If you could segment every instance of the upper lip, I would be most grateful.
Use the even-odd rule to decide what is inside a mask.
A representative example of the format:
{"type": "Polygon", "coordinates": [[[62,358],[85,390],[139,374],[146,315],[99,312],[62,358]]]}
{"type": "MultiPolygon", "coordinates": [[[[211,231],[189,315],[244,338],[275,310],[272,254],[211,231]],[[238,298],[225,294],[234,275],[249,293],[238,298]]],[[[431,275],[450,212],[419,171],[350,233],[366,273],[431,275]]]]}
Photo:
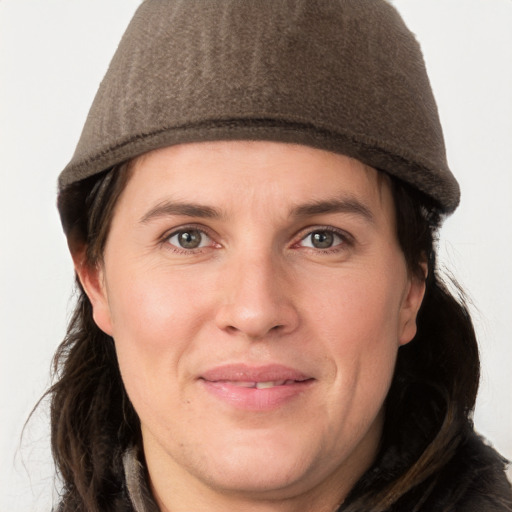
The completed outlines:
{"type": "Polygon", "coordinates": [[[212,382],[226,381],[231,382],[264,382],[293,380],[298,381],[303,381],[313,378],[300,371],[280,364],[273,364],[261,366],[253,366],[245,364],[227,364],[212,368],[204,372],[200,376],[201,379],[212,382]]]}

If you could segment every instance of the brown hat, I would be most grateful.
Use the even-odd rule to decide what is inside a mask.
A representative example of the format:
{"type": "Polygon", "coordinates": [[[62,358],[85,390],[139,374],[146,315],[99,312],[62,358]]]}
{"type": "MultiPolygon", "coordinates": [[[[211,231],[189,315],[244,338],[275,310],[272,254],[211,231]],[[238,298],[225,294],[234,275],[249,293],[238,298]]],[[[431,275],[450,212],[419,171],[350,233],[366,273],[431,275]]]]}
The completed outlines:
{"type": "Polygon", "coordinates": [[[441,126],[419,45],[394,8],[383,0],[146,0],[138,9],[121,42],[93,103],[74,156],[59,178],[60,189],[150,150],[179,143],[212,140],[252,139],[299,143],[348,155],[405,181],[433,198],[445,213],[453,212],[459,201],[459,187],[447,165],[441,126]]]}

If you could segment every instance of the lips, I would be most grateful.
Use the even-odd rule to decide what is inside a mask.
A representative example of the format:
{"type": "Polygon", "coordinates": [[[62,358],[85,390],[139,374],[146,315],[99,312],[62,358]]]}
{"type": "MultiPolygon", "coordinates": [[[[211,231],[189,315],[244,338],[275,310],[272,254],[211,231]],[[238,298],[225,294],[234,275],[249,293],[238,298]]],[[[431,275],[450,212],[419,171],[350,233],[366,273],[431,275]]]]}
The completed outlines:
{"type": "Polygon", "coordinates": [[[202,379],[213,382],[218,381],[247,382],[286,382],[287,380],[296,381],[303,381],[311,378],[311,377],[295,369],[285,366],[276,364],[261,366],[252,366],[244,364],[229,364],[209,369],[201,374],[202,379]]]}
{"type": "Polygon", "coordinates": [[[257,389],[266,389],[278,386],[291,385],[300,381],[293,380],[287,379],[289,380],[267,381],[262,382],[246,381],[216,381],[221,382],[229,383],[234,386],[257,389]]]}
{"type": "Polygon", "coordinates": [[[242,364],[232,364],[213,368],[203,373],[199,379],[204,388],[215,397],[236,408],[257,411],[273,410],[301,396],[313,383],[315,379],[295,369],[280,365],[270,365],[259,367],[253,367],[242,364]]]}

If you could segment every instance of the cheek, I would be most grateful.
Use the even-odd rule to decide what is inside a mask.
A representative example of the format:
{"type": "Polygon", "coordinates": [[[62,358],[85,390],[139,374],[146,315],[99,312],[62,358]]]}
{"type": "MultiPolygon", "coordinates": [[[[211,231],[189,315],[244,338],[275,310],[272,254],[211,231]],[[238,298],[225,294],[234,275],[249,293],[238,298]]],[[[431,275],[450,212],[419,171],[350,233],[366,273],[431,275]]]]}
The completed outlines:
{"type": "Polygon", "coordinates": [[[310,322],[323,331],[325,338],[330,340],[333,350],[363,353],[369,350],[384,350],[398,347],[398,331],[400,315],[401,296],[400,287],[390,279],[379,274],[373,275],[369,272],[361,272],[357,274],[349,274],[325,280],[324,285],[317,279],[314,287],[310,287],[307,309],[310,317],[310,322]]]}
{"type": "Polygon", "coordinates": [[[356,423],[351,428],[356,430],[370,420],[379,412],[392,380],[398,347],[398,334],[400,302],[400,295],[395,284],[388,279],[382,279],[367,273],[358,276],[350,275],[330,283],[329,293],[311,293],[309,316],[309,324],[317,326],[316,338],[324,339],[326,354],[333,363],[333,386],[328,400],[332,410],[356,423]],[[354,414],[339,413],[342,406],[350,409],[354,414]]]}
{"type": "Polygon", "coordinates": [[[132,269],[127,273],[116,271],[111,272],[113,285],[109,289],[110,305],[114,339],[121,372],[126,389],[136,408],[149,407],[164,399],[163,392],[173,392],[187,376],[182,362],[187,359],[187,354],[194,350],[194,342],[203,322],[202,309],[197,295],[185,273],[173,277],[146,269],[132,269]]]}
{"type": "Polygon", "coordinates": [[[115,270],[110,273],[112,286],[107,286],[114,333],[120,338],[127,338],[133,344],[137,344],[146,349],[163,350],[169,347],[169,342],[179,340],[185,332],[193,331],[200,325],[202,296],[200,292],[201,284],[185,271],[162,271],[144,266],[126,266],[126,270],[115,270]],[[148,347],[147,341],[152,341],[148,347]]]}

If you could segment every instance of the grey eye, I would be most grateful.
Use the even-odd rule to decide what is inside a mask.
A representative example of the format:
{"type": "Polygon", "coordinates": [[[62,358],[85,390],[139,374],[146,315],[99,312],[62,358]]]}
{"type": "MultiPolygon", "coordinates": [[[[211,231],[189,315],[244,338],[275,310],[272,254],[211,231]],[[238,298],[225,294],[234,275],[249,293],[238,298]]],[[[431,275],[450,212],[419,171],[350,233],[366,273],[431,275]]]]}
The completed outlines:
{"type": "Polygon", "coordinates": [[[343,243],[343,238],[335,232],[327,230],[318,230],[310,233],[302,239],[301,244],[304,247],[308,247],[318,249],[327,249],[340,244],[343,243]]]}
{"type": "Polygon", "coordinates": [[[169,243],[177,247],[185,249],[194,249],[204,247],[209,244],[209,237],[203,232],[197,229],[183,229],[172,234],[168,239],[169,243]]]}
{"type": "Polygon", "coordinates": [[[311,234],[311,241],[313,246],[321,249],[328,248],[332,246],[334,241],[334,234],[331,232],[323,231],[319,231],[311,234]]]}

